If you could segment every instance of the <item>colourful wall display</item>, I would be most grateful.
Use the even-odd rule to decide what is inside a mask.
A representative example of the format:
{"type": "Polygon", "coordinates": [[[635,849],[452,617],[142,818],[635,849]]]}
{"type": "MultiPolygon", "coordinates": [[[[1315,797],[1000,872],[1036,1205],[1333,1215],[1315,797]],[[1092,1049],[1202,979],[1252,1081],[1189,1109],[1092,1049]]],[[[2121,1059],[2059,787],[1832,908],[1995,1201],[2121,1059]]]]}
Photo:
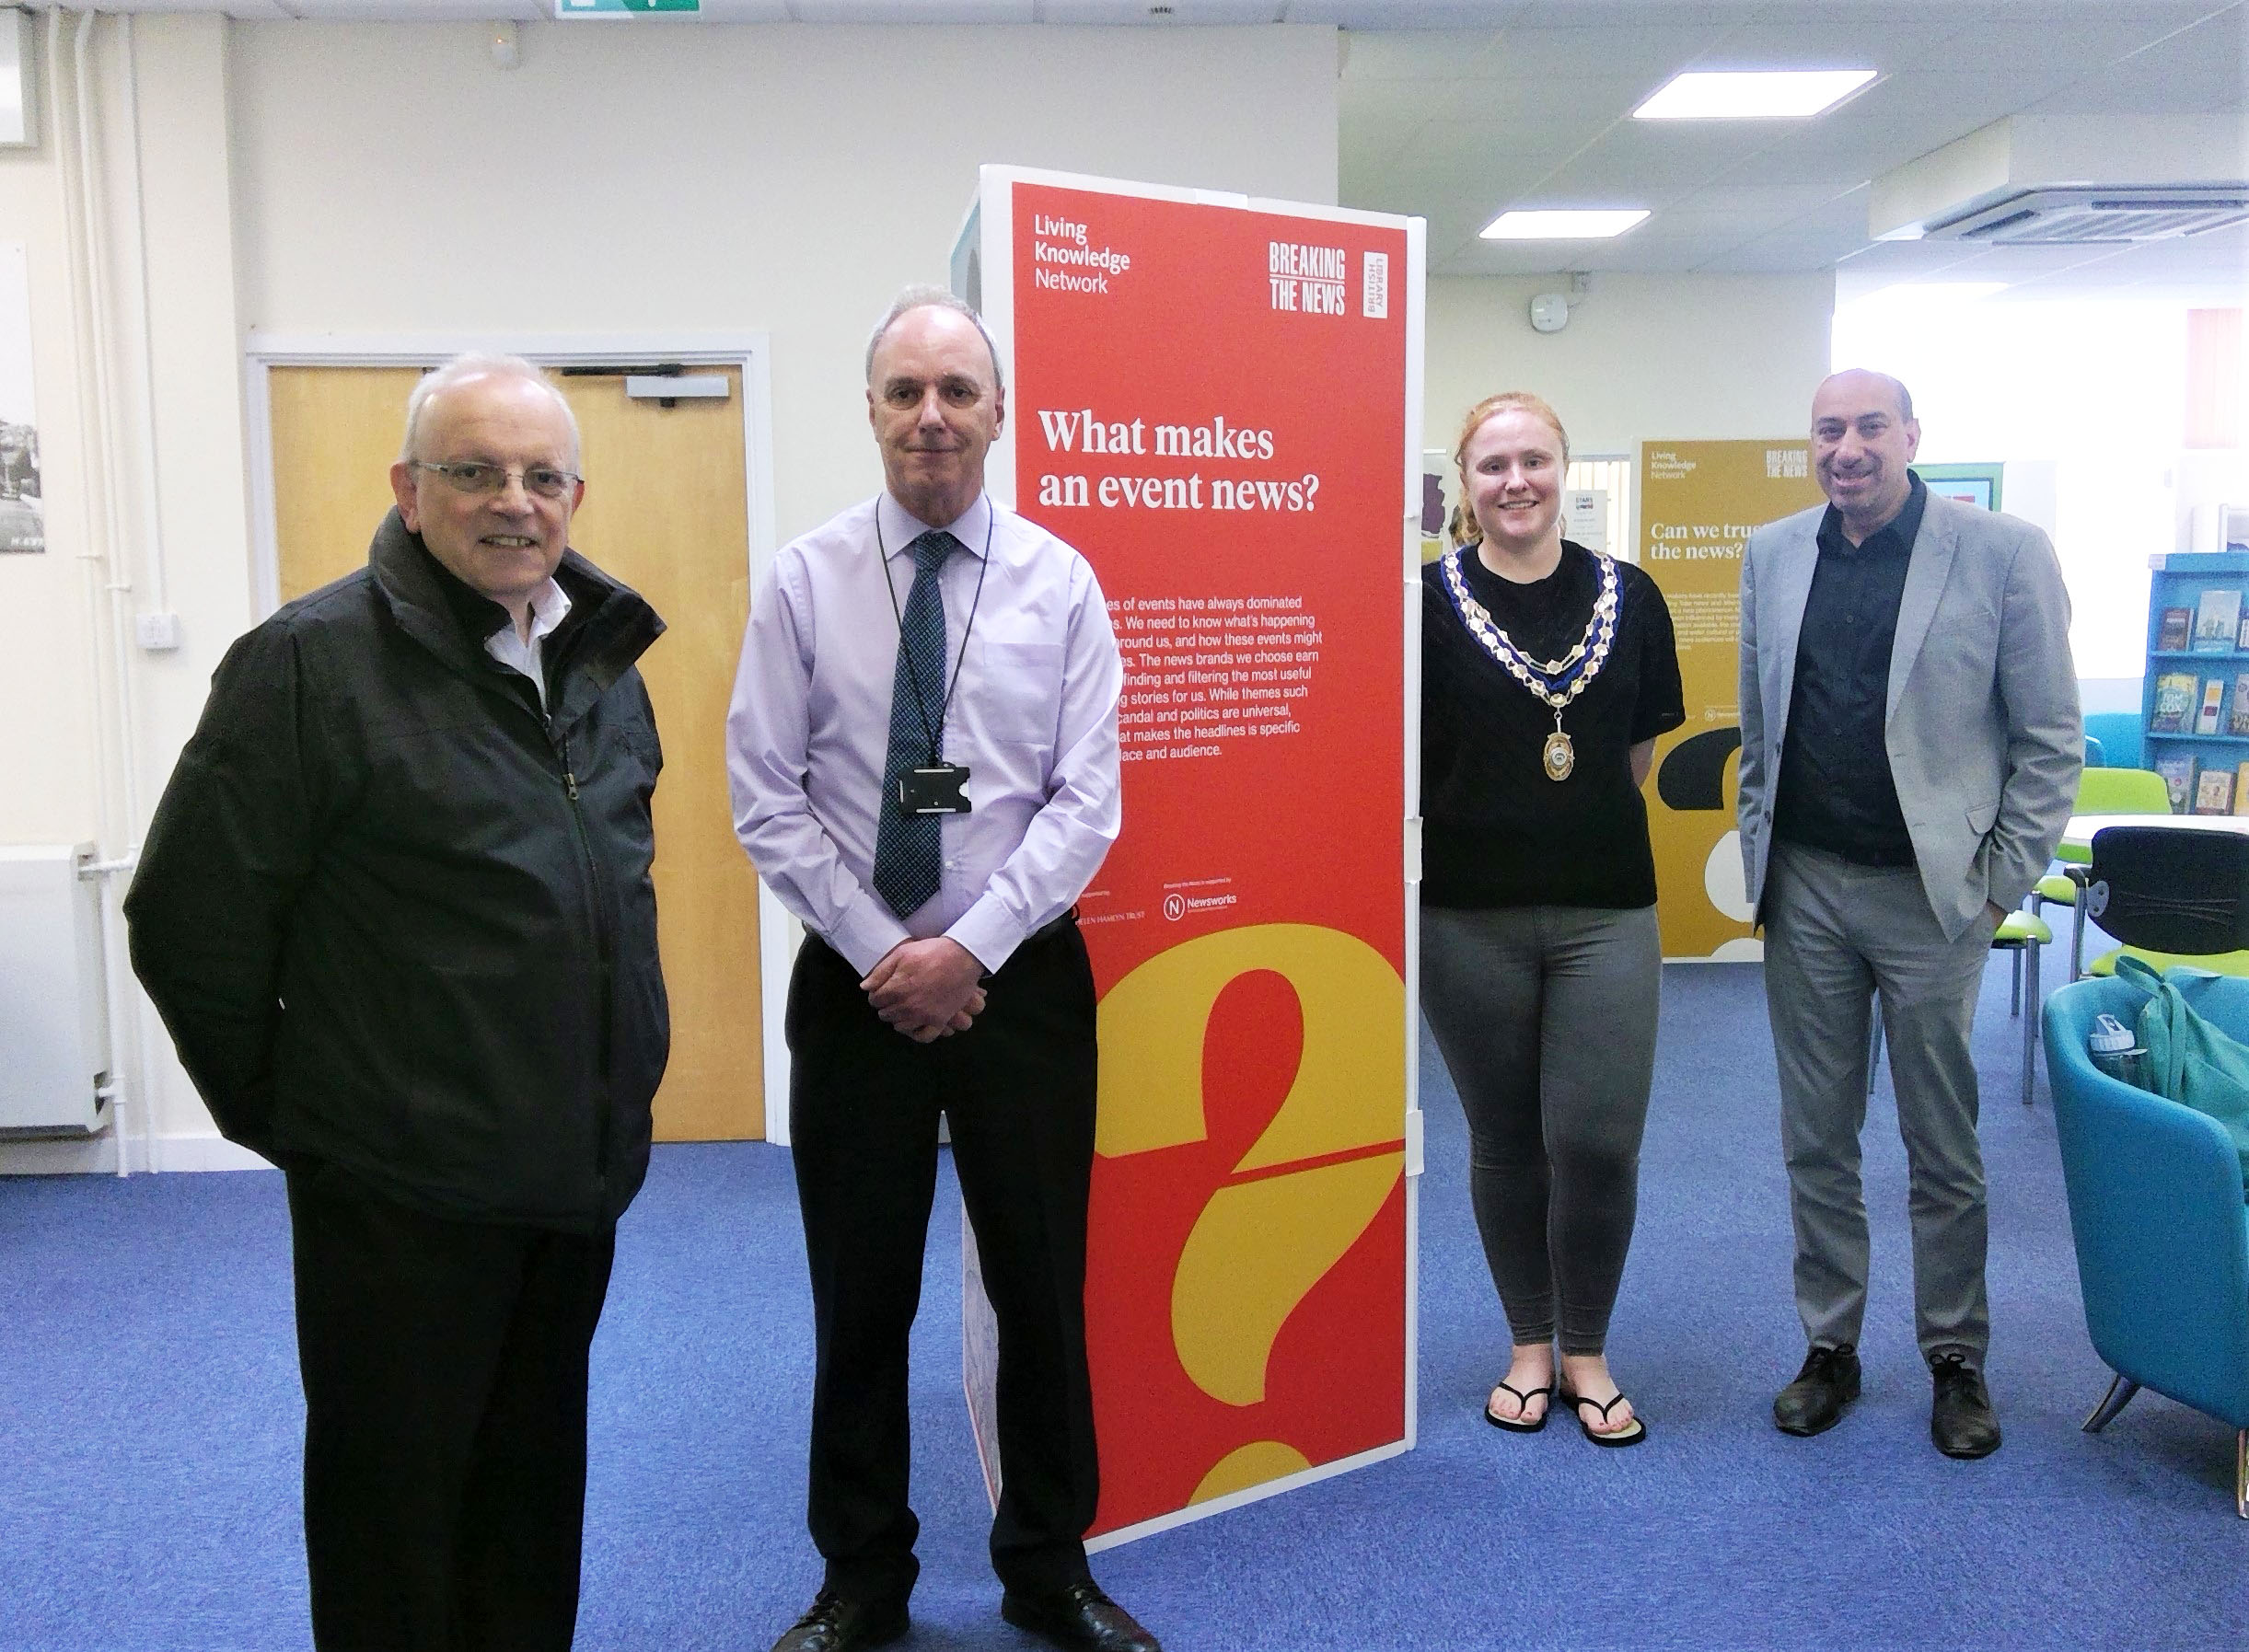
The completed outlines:
{"type": "Polygon", "coordinates": [[[954,261],[955,284],[983,309],[1013,365],[1004,452],[994,449],[994,487],[1086,554],[1100,579],[1125,663],[1123,834],[1080,907],[1099,988],[1102,1065],[1087,1304],[1104,1487],[1095,1536],[1113,1542],[1404,1450],[1410,1440],[1409,921],[1404,835],[1409,791],[1408,586],[1420,560],[1420,225],[1399,218],[989,168],[954,261]]]}
{"type": "Polygon", "coordinates": [[[1648,804],[1659,888],[1658,914],[1664,956],[1675,959],[1753,959],[1761,956],[1744,889],[1734,812],[1740,735],[1738,694],[1740,575],[1744,550],[1753,529],[1822,501],[1804,438],[1644,443],[1640,451],[1640,564],[1663,590],[1676,633],[1687,714],[1684,727],[1660,739],[1648,804]]]}

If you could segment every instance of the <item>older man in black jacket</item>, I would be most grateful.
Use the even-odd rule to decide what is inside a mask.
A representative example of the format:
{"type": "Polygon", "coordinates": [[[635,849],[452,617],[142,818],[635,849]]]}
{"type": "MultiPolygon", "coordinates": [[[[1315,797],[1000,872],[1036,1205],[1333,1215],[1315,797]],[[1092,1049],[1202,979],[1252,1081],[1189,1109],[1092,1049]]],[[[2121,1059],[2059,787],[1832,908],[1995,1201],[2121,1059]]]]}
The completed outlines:
{"type": "Polygon", "coordinates": [[[366,567],[286,607],[234,644],[157,813],[126,907],[134,965],[222,1131],[287,1171],[307,1424],[305,1498],[314,1637],[320,1648],[567,1648],[574,1634],[585,1484],[587,1351],[609,1284],[616,1221],[643,1182],[669,1029],[657,953],[649,803],[662,758],[636,660],[664,628],[643,599],[565,548],[570,516],[582,495],[574,418],[552,383],[516,358],[470,355],[420,381],[391,481],[399,506],[377,528],[366,567]]]}

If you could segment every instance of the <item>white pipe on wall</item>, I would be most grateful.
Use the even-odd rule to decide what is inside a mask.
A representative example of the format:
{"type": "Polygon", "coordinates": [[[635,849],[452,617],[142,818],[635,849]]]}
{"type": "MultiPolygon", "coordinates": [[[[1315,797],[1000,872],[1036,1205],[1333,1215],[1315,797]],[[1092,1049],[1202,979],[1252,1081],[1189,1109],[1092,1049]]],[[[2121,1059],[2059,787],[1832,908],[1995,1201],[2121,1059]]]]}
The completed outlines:
{"type": "MultiPolygon", "coordinates": [[[[87,542],[77,554],[87,576],[89,644],[108,668],[110,693],[96,696],[101,747],[95,763],[99,833],[105,849],[123,838],[125,850],[100,859],[131,862],[138,853],[131,838],[140,817],[134,758],[138,748],[130,643],[130,579],[120,566],[122,488],[101,210],[105,194],[94,132],[91,52],[97,13],[81,13],[73,37],[72,71],[76,153],[69,153],[56,97],[56,142],[64,156],[66,209],[74,221],[70,260],[74,305],[85,320],[79,352],[82,384],[75,408],[87,478],[87,542]],[[89,398],[94,414],[90,432],[87,416],[89,398]]],[[[128,952],[115,880],[104,877],[102,916],[110,1037],[108,1057],[113,1089],[118,1175],[131,1173],[128,1120],[139,1123],[141,1169],[155,1169],[156,1136],[154,1108],[132,1093],[117,1057],[118,1033],[127,1016],[140,1028],[141,1071],[147,1073],[145,1025],[128,977],[128,952]]],[[[52,90],[60,92],[60,9],[51,15],[49,59],[52,90]]]]}
{"type": "MultiPolygon", "coordinates": [[[[155,432],[154,329],[148,267],[145,202],[142,163],[134,15],[124,11],[118,19],[122,38],[123,105],[126,126],[125,154],[132,208],[131,219],[138,284],[136,318],[143,381],[140,426],[146,566],[150,608],[160,612],[168,609],[168,581],[161,517],[157,449],[155,432]]],[[[137,826],[139,816],[134,812],[130,825],[137,826]]]]}

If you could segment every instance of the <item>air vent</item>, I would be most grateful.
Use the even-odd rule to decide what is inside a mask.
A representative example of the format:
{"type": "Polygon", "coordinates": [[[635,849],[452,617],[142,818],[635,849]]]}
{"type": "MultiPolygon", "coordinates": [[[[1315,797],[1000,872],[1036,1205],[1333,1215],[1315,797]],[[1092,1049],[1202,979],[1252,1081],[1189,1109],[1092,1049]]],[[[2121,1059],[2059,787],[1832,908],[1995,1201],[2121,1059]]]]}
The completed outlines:
{"type": "Polygon", "coordinates": [[[2173,186],[2051,187],[2014,192],[1957,215],[1930,223],[1923,233],[1928,238],[1968,240],[1995,245],[2067,245],[2117,244],[2184,237],[2249,219],[2249,185],[2231,183],[2173,186]]]}

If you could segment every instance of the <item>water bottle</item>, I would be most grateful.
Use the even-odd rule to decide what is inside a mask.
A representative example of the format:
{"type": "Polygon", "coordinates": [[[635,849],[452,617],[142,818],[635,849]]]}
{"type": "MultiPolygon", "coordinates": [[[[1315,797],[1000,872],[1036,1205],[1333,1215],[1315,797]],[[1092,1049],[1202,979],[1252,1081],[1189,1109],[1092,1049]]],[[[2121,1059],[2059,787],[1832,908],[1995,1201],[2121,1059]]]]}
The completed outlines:
{"type": "Polygon", "coordinates": [[[2088,1057],[2099,1070],[2124,1082],[2143,1088],[2141,1070],[2148,1053],[2133,1031],[2112,1014],[2104,1013],[2098,1015],[2088,1036],[2088,1057]]]}

